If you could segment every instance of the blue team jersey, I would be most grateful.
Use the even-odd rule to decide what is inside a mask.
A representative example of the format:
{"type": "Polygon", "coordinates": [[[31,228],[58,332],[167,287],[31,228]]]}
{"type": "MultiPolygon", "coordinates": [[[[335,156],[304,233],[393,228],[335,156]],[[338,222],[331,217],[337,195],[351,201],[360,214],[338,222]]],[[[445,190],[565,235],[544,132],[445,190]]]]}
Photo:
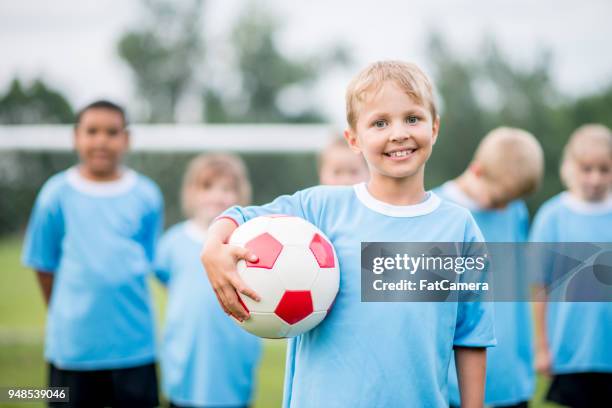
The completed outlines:
{"type": "Polygon", "coordinates": [[[151,272],[155,243],[163,224],[163,198],[154,182],[126,168],[118,181],[100,183],[89,181],[80,176],[77,168],[71,168],[54,176],[45,183],[37,198],[29,223],[23,250],[23,263],[33,269],[54,274],[53,287],[47,318],[45,358],[61,369],[88,370],[120,368],[150,363],[155,357],[153,314],[146,276],[151,272]]]}
{"type": "Polygon", "coordinates": [[[229,209],[225,214],[240,224],[259,215],[278,213],[302,217],[320,228],[330,239],[338,255],[340,274],[340,289],[330,314],[314,329],[289,341],[285,379],[284,407],[447,407],[447,386],[448,368],[454,345],[480,347],[493,346],[495,342],[491,308],[482,303],[361,303],[361,273],[360,258],[361,242],[480,242],[483,238],[468,210],[444,201],[431,192],[423,203],[410,206],[396,206],[379,201],[370,195],[364,183],[351,187],[337,187],[319,186],[298,192],[291,196],[282,196],[266,206],[229,209]]]}
{"type": "MultiPolygon", "coordinates": [[[[552,371],[556,374],[587,372],[612,372],[612,302],[549,302],[547,308],[547,330],[549,346],[552,356],[552,371]]],[[[534,220],[529,240],[536,242],[612,242],[612,195],[602,202],[592,203],[582,201],[565,192],[552,198],[542,205],[534,220]]]]}
{"type": "MultiPolygon", "coordinates": [[[[485,403],[495,405],[511,405],[528,400],[532,397],[535,385],[535,378],[532,345],[532,317],[530,302],[494,302],[495,330],[498,345],[487,352],[487,370],[485,394],[485,403]]],[[[485,210],[460,190],[455,182],[448,182],[433,191],[442,197],[452,201],[470,210],[486,241],[491,242],[523,242],[527,240],[529,217],[525,202],[518,200],[510,203],[503,209],[485,210]]],[[[459,406],[460,400],[454,360],[449,370],[449,397],[451,404],[459,406]]],[[[517,281],[525,282],[528,277],[520,275],[525,269],[516,267],[517,281]]]]}
{"type": "Polygon", "coordinates": [[[249,404],[253,395],[255,371],[261,352],[261,340],[243,330],[223,312],[201,265],[199,257],[204,241],[204,232],[191,220],[174,226],[162,236],[155,261],[157,277],[168,287],[168,301],[163,345],[161,354],[163,389],[171,402],[184,406],[240,406],[249,404]]]}

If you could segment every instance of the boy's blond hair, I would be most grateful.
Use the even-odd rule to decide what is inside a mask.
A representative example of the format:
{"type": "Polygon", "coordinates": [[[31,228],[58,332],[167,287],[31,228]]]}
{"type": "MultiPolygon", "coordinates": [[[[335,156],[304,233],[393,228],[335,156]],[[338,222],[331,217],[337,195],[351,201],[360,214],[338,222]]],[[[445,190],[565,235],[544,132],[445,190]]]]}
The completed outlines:
{"type": "Polygon", "coordinates": [[[544,168],[544,155],[541,145],[532,134],[522,129],[507,127],[499,127],[489,132],[480,143],[474,155],[474,162],[481,166],[483,173],[488,179],[497,182],[511,177],[512,181],[508,187],[513,189],[513,196],[520,197],[534,192],[539,186],[543,176],[544,168]]]}
{"type": "Polygon", "coordinates": [[[244,162],[237,156],[230,154],[201,154],[192,159],[189,163],[183,178],[181,194],[181,202],[183,211],[186,217],[192,217],[195,213],[196,208],[192,201],[191,194],[194,188],[205,183],[210,183],[220,177],[229,177],[234,181],[236,190],[238,197],[238,204],[243,206],[249,204],[251,199],[251,186],[248,177],[248,173],[244,162]]]}
{"type": "Polygon", "coordinates": [[[582,148],[590,148],[596,146],[607,150],[612,158],[612,131],[607,127],[601,124],[586,124],[579,127],[573,132],[563,150],[560,172],[560,176],[563,183],[568,188],[572,177],[572,163],[579,154],[582,148]]]}
{"type": "Polygon", "coordinates": [[[437,116],[437,110],[434,98],[433,87],[429,79],[417,65],[410,63],[399,61],[379,61],[369,65],[355,76],[348,85],[346,93],[346,110],[347,122],[352,129],[355,129],[359,112],[359,105],[366,99],[366,94],[372,91],[376,92],[386,81],[392,81],[403,90],[417,103],[427,107],[431,113],[433,121],[437,116]]]}

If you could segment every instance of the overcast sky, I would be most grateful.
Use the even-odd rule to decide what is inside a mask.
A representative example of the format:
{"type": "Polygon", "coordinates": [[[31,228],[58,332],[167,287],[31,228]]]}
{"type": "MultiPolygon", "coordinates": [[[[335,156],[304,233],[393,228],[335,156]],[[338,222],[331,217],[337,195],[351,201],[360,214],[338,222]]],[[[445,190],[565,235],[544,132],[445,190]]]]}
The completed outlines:
{"type": "MultiPolygon", "coordinates": [[[[285,24],[278,39],[284,53],[294,56],[310,55],[338,41],[351,47],[358,67],[377,59],[407,59],[426,66],[425,40],[430,30],[437,29],[443,33],[457,52],[472,56],[485,35],[492,34],[515,64],[531,64],[540,49],[548,48],[552,51],[554,60],[554,77],[563,91],[575,95],[593,91],[612,82],[612,23],[612,1],[608,0],[537,0],[496,1],[492,0],[379,0],[375,1],[327,0],[293,1],[270,0],[256,2],[269,9],[285,24]]],[[[72,104],[78,106],[99,97],[109,97],[129,104],[133,95],[129,71],[116,55],[115,44],[121,33],[138,23],[139,1],[113,0],[82,1],[72,0],[20,0],[0,2],[0,91],[4,91],[10,80],[16,76],[27,81],[40,76],[67,94],[72,104]]],[[[222,38],[246,2],[239,0],[209,0],[206,4],[206,17],[203,28],[209,37],[222,38]]],[[[329,73],[317,90],[324,111],[336,122],[341,122],[343,114],[343,94],[349,73],[329,73]]]]}

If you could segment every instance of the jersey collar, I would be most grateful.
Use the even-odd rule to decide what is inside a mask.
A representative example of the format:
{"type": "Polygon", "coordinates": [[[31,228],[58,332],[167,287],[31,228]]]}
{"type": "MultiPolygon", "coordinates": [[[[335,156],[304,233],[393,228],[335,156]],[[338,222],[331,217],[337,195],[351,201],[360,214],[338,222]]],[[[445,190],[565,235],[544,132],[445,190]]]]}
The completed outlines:
{"type": "Polygon", "coordinates": [[[193,220],[189,220],[185,222],[185,234],[191,239],[196,242],[201,244],[205,242],[206,231],[201,227],[193,220]]]}
{"type": "Polygon", "coordinates": [[[67,179],[69,184],[78,191],[85,194],[95,196],[116,196],[124,193],[130,190],[135,184],[137,180],[136,172],[128,168],[123,168],[121,177],[116,180],[104,182],[98,182],[86,179],[79,172],[78,168],[75,166],[67,170],[67,179]]]}
{"type": "Polygon", "coordinates": [[[590,202],[579,199],[566,191],[561,194],[561,200],[568,208],[578,213],[590,215],[599,215],[612,212],[612,194],[609,194],[604,200],[597,202],[590,202]]]}
{"type": "Polygon", "coordinates": [[[478,211],[483,209],[476,201],[471,198],[463,191],[459,188],[458,184],[454,181],[448,181],[441,186],[442,191],[444,196],[448,197],[448,199],[461,206],[471,211],[478,211]]]}
{"type": "Polygon", "coordinates": [[[399,206],[386,203],[375,198],[370,194],[365,183],[361,183],[354,186],[354,190],[357,197],[360,202],[369,209],[381,214],[393,217],[415,217],[425,215],[430,213],[437,209],[440,204],[440,198],[431,191],[427,193],[427,198],[421,203],[413,205],[399,206]]]}

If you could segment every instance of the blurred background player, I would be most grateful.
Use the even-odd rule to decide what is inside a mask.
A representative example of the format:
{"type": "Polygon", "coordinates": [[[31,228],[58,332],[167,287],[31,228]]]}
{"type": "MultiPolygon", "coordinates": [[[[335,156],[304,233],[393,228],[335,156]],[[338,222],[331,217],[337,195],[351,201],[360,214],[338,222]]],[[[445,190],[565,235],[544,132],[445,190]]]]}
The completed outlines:
{"type": "MultiPolygon", "coordinates": [[[[527,240],[529,224],[528,210],[522,198],[536,190],[543,176],[544,166],[543,151],[537,140],[528,132],[517,128],[500,127],[492,131],[481,141],[469,166],[462,175],[434,190],[442,197],[463,206],[471,211],[487,242],[523,242],[527,240]]],[[[498,407],[526,407],[534,392],[535,378],[533,367],[531,310],[528,302],[498,302],[494,304],[495,318],[495,331],[498,345],[488,351],[485,393],[485,403],[498,407]]],[[[449,399],[452,406],[459,406],[459,394],[455,368],[453,363],[449,370],[449,399]]],[[[517,265],[514,280],[528,288],[528,277],[521,273],[525,270],[517,265]]]]}
{"type": "Polygon", "coordinates": [[[219,305],[214,292],[202,271],[199,256],[209,224],[223,211],[233,205],[247,205],[250,200],[251,189],[244,164],[238,157],[231,155],[199,155],[191,161],[184,176],[182,191],[182,204],[184,213],[189,219],[170,228],[161,239],[156,260],[156,275],[168,289],[168,302],[161,362],[163,391],[174,407],[245,407],[250,404],[254,395],[256,368],[261,352],[261,340],[243,330],[227,317],[219,305]]]}
{"type": "MultiPolygon", "coordinates": [[[[536,340],[536,367],[540,372],[554,375],[546,399],[571,407],[612,407],[612,302],[541,302],[535,304],[536,340]]],[[[535,217],[530,239],[535,242],[612,242],[612,132],[603,125],[591,124],[580,127],[573,133],[564,149],[561,167],[561,178],[567,189],[543,204],[535,217]]],[[[546,280],[550,278],[552,270],[548,268],[543,271],[546,280]]]]}
{"type": "Polygon", "coordinates": [[[338,136],[333,139],[321,152],[318,158],[318,164],[319,182],[323,185],[352,185],[367,181],[369,174],[367,164],[363,158],[363,155],[352,151],[343,137],[338,136]]]}
{"type": "Polygon", "coordinates": [[[124,406],[154,407],[158,405],[157,381],[154,363],[155,356],[153,316],[147,278],[151,268],[156,240],[163,224],[163,201],[159,190],[152,181],[121,164],[129,144],[126,118],[122,107],[107,101],[97,101],[87,106],[78,113],[74,133],[74,141],[80,164],[54,176],[45,183],[38,196],[30,220],[23,249],[23,263],[36,271],[48,306],[45,357],[49,364],[49,387],[70,387],[70,404],[58,404],[63,407],[124,406]]]}

